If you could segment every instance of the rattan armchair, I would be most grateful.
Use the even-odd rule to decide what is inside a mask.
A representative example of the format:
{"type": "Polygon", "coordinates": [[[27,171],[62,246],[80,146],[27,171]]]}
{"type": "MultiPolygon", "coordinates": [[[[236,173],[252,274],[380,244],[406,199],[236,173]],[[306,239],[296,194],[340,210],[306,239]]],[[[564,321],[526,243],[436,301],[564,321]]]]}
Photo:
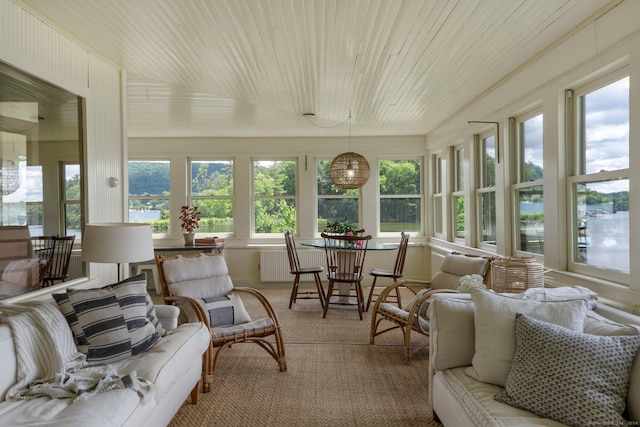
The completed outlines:
{"type": "Polygon", "coordinates": [[[181,306],[182,314],[182,321],[200,321],[207,325],[211,331],[211,343],[209,351],[205,354],[203,364],[203,391],[209,391],[211,381],[220,355],[233,344],[243,342],[255,343],[268,352],[278,364],[281,373],[287,370],[283,337],[279,320],[272,306],[265,296],[256,289],[243,287],[234,287],[228,272],[226,263],[222,253],[206,254],[202,253],[180,256],[156,256],[156,260],[164,301],[170,304],[181,306]],[[263,318],[252,320],[246,310],[239,295],[255,298],[266,314],[263,318]]]}
{"type": "Polygon", "coordinates": [[[483,276],[486,284],[489,277],[491,258],[452,253],[446,255],[439,270],[430,281],[409,279],[396,282],[392,285],[385,288],[377,299],[372,312],[369,344],[374,345],[376,337],[391,330],[400,329],[402,333],[405,352],[405,362],[410,365],[412,354],[428,346],[428,342],[422,346],[412,349],[411,344],[411,332],[426,336],[429,336],[429,321],[427,314],[428,300],[435,293],[457,292],[458,279],[466,275],[477,274],[483,276]],[[405,288],[416,296],[405,306],[400,303],[394,304],[386,301],[389,294],[398,292],[400,288],[405,288]],[[382,323],[387,323],[387,328],[379,330],[382,323]],[[421,288],[420,292],[415,290],[421,288]]]}

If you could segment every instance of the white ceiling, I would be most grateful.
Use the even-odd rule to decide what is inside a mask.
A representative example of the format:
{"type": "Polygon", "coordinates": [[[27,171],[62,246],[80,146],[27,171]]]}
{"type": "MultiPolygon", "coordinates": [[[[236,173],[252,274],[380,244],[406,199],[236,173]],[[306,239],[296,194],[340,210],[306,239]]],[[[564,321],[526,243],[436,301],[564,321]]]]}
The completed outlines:
{"type": "Polygon", "coordinates": [[[382,135],[425,134],[604,8],[620,1],[603,0],[38,0],[16,0],[127,71],[128,136],[293,136],[346,135],[346,126],[339,126],[352,112],[353,135],[382,135]],[[316,113],[313,121],[302,118],[303,113],[316,113]]]}

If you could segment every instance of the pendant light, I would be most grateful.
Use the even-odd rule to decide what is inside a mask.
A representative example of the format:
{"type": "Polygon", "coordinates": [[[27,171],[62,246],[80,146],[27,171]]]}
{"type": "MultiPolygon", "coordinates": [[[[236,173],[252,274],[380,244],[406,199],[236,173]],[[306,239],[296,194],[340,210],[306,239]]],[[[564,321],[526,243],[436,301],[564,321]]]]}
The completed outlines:
{"type": "MultiPolygon", "coordinates": [[[[329,170],[329,176],[333,183],[338,187],[344,189],[356,189],[361,187],[368,181],[370,173],[370,167],[368,162],[365,157],[352,151],[348,151],[337,156],[332,161],[329,170]]],[[[350,111],[349,116],[349,149],[351,149],[351,131],[352,117],[350,111]]]]}

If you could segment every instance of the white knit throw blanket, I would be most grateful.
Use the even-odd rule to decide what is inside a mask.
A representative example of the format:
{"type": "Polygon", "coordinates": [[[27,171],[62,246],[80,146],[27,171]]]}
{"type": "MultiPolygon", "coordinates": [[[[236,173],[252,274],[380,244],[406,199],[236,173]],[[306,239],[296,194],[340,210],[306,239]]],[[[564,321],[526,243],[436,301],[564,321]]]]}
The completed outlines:
{"type": "Polygon", "coordinates": [[[0,320],[10,326],[14,337],[17,359],[17,383],[8,390],[6,400],[27,400],[41,397],[85,399],[98,393],[117,388],[129,388],[138,393],[144,403],[152,396],[153,385],[145,380],[137,377],[135,371],[125,375],[119,375],[111,365],[105,365],[88,367],[85,355],[78,352],[70,329],[64,317],[59,310],[49,303],[35,301],[22,303],[0,305],[0,320]]]}

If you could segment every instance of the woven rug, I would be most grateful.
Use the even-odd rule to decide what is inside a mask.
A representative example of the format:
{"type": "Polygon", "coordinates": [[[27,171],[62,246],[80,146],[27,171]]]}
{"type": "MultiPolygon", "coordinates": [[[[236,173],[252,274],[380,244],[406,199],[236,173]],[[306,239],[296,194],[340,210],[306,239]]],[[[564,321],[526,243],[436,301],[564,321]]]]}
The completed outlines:
{"type": "MultiPolygon", "coordinates": [[[[364,320],[360,320],[355,309],[330,309],[324,320],[318,300],[297,301],[292,310],[288,309],[289,290],[263,289],[283,324],[288,372],[279,372],[275,361],[256,344],[238,344],[227,350],[218,363],[211,392],[200,394],[198,404],[185,403],[171,422],[171,427],[194,426],[343,426],[436,426],[428,402],[428,352],[424,350],[415,354],[410,365],[405,365],[401,333],[388,332],[384,341],[378,338],[373,346],[368,344],[370,315],[366,314],[364,320]]],[[[256,306],[247,302],[248,310],[253,311],[256,306]]]]}

